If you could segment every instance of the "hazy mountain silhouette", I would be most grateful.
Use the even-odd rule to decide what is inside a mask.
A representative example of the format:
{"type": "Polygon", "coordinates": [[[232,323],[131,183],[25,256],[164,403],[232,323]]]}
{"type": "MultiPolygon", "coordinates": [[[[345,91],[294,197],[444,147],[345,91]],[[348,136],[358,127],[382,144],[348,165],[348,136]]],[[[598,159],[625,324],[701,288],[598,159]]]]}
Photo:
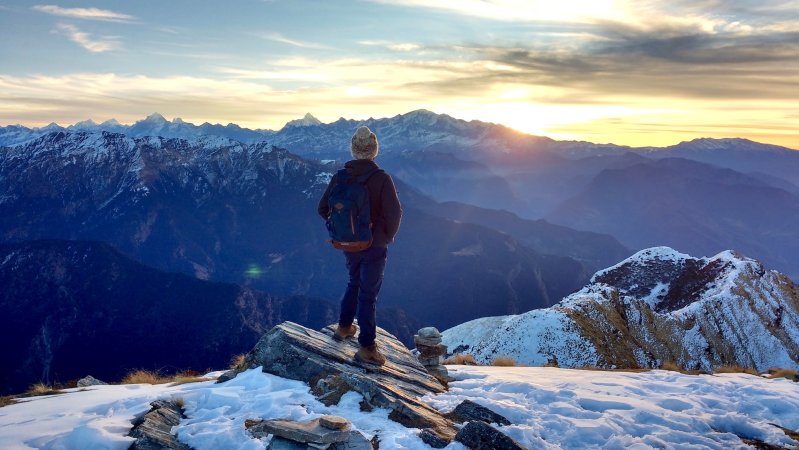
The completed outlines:
{"type": "Polygon", "coordinates": [[[20,392],[34,382],[67,382],[90,374],[106,381],[115,381],[131,370],[140,368],[170,372],[191,369],[199,371],[228,366],[231,356],[248,351],[264,332],[286,319],[318,328],[336,321],[337,307],[327,302],[300,296],[280,298],[248,288],[226,283],[203,281],[187,275],[162,272],[129,259],[105,243],[66,241],[34,241],[0,246],[0,315],[3,319],[0,336],[4,344],[0,381],[1,393],[20,392]]]}
{"type": "Polygon", "coordinates": [[[657,160],[620,169],[607,169],[602,172],[578,194],[561,204],[547,218],[553,222],[575,228],[611,234],[628,246],[636,248],[658,245],[667,245],[692,254],[712,255],[730,247],[757,258],[793,277],[799,276],[799,229],[795,225],[799,219],[799,197],[755,178],[732,170],[677,158],[657,160]]]}

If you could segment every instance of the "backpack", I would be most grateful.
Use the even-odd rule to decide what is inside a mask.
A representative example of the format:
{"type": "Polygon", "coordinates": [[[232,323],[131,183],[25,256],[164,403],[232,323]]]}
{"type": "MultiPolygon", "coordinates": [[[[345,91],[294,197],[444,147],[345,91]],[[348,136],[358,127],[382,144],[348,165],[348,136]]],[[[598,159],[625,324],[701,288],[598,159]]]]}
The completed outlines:
{"type": "Polygon", "coordinates": [[[365,174],[357,177],[350,175],[345,168],[337,172],[337,182],[332,188],[328,198],[329,214],[326,224],[333,247],[346,252],[356,252],[368,249],[372,243],[372,229],[369,193],[365,185],[368,179],[377,172],[383,172],[378,167],[365,174]]]}

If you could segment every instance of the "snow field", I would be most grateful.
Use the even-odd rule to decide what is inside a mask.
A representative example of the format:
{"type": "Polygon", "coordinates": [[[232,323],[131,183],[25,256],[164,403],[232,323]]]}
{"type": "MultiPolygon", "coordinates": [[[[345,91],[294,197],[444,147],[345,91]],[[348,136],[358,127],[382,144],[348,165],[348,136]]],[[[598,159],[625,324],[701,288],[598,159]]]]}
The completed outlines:
{"type": "MultiPolygon", "coordinates": [[[[500,429],[530,449],[748,449],[738,436],[758,439],[789,448],[798,445],[771,423],[795,430],[799,429],[799,384],[783,379],[772,380],[741,374],[691,376],[674,372],[658,371],[631,373],[532,367],[482,367],[450,366],[450,374],[456,378],[448,393],[423,398],[441,412],[448,412],[467,398],[506,416],[514,424],[500,429]]],[[[338,405],[327,407],[315,400],[306,384],[262,373],[257,367],[225,383],[202,382],[177,386],[159,385],[98,386],[83,390],[71,389],[67,394],[26,399],[17,404],[0,408],[0,449],[126,449],[132,440],[126,437],[134,417],[149,410],[151,400],[183,398],[187,418],[173,430],[180,440],[197,449],[263,449],[266,443],[252,438],[244,431],[244,421],[251,418],[309,420],[324,414],[342,415],[369,438],[378,433],[382,449],[430,449],[409,429],[388,419],[388,410],[360,411],[361,396],[353,391],[343,396],[338,405]]],[[[448,450],[466,450],[460,443],[452,443],[448,450]]]]}
{"type": "Polygon", "coordinates": [[[792,449],[797,444],[771,423],[796,431],[799,427],[799,384],[783,379],[773,380],[742,374],[702,375],[697,376],[657,370],[637,373],[530,367],[515,368],[450,366],[450,373],[459,380],[451,384],[449,393],[424,399],[441,411],[450,411],[466,397],[505,416],[515,424],[500,429],[530,449],[739,449],[748,448],[739,437],[753,438],[792,449]]]}

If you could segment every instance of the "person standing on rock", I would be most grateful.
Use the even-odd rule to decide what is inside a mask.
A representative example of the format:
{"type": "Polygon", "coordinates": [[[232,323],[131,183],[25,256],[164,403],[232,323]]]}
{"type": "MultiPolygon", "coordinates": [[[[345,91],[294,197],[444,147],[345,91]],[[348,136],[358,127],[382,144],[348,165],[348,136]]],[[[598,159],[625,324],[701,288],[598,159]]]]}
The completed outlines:
{"type": "MultiPolygon", "coordinates": [[[[341,301],[340,318],[333,338],[342,340],[355,336],[358,328],[353,322],[356,316],[360,327],[358,338],[360,348],[354,358],[362,362],[382,365],[386,361],[375,345],[376,331],[376,301],[382,284],[387,257],[387,248],[393,241],[401,222],[402,211],[398,196],[391,176],[377,166],[374,160],[378,153],[378,141],[376,136],[367,126],[360,126],[351,139],[351,154],[353,159],[345,164],[344,168],[334,175],[319,203],[318,212],[327,222],[329,230],[335,221],[333,216],[344,210],[349,210],[348,198],[357,197],[364,187],[368,201],[364,197],[362,211],[368,210],[367,224],[363,227],[370,240],[355,242],[343,242],[332,240],[333,246],[344,251],[349,280],[341,301]]],[[[352,235],[363,234],[357,227],[358,220],[351,211],[345,220],[345,228],[352,227],[352,235]]]]}

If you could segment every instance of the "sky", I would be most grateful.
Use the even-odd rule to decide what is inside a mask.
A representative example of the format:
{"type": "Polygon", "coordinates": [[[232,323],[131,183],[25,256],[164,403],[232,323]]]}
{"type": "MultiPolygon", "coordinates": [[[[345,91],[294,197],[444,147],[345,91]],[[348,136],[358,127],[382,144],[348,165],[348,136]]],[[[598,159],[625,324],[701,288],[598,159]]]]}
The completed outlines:
{"type": "Polygon", "coordinates": [[[65,125],[88,119],[100,122],[113,118],[130,124],[153,112],[195,123],[235,123],[249,128],[274,129],[309,112],[323,121],[388,117],[423,108],[462,119],[500,123],[527,133],[556,138],[631,145],[668,145],[700,137],[742,137],[799,149],[799,1],[795,0],[423,0],[269,0],[187,1],[183,0],[37,1],[0,0],[0,125],[17,124],[40,126],[53,122],[65,125]]]}

